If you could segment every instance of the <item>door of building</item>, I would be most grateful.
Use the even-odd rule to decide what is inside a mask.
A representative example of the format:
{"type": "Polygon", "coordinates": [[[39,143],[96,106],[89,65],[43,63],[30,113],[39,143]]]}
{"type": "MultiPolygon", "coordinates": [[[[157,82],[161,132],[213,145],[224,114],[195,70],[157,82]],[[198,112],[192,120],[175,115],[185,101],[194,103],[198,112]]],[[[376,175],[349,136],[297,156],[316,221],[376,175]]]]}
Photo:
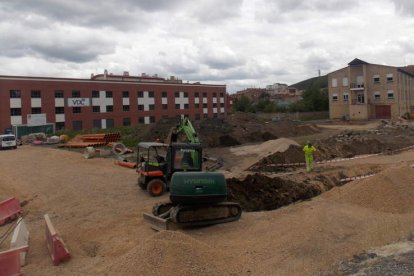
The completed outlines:
{"type": "Polygon", "coordinates": [[[389,105],[377,105],[375,106],[375,110],[376,118],[379,119],[391,119],[391,106],[389,105]]]}

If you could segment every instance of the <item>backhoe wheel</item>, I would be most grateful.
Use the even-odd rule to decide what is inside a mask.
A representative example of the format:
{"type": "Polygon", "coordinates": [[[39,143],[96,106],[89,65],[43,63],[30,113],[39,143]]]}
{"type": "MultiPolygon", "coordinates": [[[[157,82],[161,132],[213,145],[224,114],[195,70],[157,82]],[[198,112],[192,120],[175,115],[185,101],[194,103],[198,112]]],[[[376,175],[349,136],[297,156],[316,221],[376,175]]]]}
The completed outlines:
{"type": "Polygon", "coordinates": [[[165,182],[161,179],[152,179],[147,185],[147,190],[150,195],[155,197],[156,196],[161,196],[166,190],[166,186],[165,182]]]}

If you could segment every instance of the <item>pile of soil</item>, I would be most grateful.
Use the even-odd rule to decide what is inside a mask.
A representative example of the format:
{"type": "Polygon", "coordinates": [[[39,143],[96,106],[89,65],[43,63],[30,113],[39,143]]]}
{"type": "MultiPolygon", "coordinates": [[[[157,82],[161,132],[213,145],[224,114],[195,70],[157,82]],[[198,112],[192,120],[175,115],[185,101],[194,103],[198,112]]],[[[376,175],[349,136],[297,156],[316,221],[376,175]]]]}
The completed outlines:
{"type": "MultiPolygon", "coordinates": [[[[358,131],[344,131],[337,135],[328,138],[315,141],[314,144],[317,150],[314,155],[315,161],[321,161],[339,158],[350,158],[359,155],[383,153],[390,153],[401,148],[414,145],[411,136],[411,131],[404,132],[404,129],[399,126],[385,128],[384,132],[384,126],[380,126],[379,129],[358,131]],[[399,134],[394,136],[395,132],[399,134]]],[[[260,160],[248,169],[252,171],[273,171],[271,172],[291,170],[293,168],[275,167],[270,167],[265,165],[272,164],[304,163],[304,155],[302,150],[302,146],[292,145],[285,152],[277,152],[260,160]]]]}
{"type": "MultiPolygon", "coordinates": [[[[287,120],[274,122],[259,118],[254,114],[238,112],[222,118],[209,118],[198,121],[192,121],[193,126],[197,132],[204,147],[226,147],[239,145],[247,143],[262,142],[275,139],[279,137],[287,137],[307,135],[320,132],[320,130],[315,124],[301,124],[297,122],[287,120]]],[[[138,138],[143,141],[155,141],[157,138],[163,141],[167,139],[172,128],[179,124],[179,118],[169,118],[161,120],[155,124],[149,126],[148,130],[140,133],[138,138]]]]}
{"type": "Polygon", "coordinates": [[[228,199],[239,203],[244,211],[250,211],[273,210],[301,200],[307,200],[322,193],[325,189],[325,185],[317,185],[313,183],[305,182],[298,183],[290,180],[286,180],[278,177],[271,178],[261,174],[255,174],[251,175],[247,175],[245,179],[241,180],[234,178],[227,179],[228,187],[228,199]]]}
{"type": "Polygon", "coordinates": [[[171,273],[179,271],[179,275],[229,275],[237,271],[237,267],[231,264],[235,262],[234,257],[220,250],[213,248],[208,244],[197,240],[185,234],[178,231],[163,231],[155,234],[106,266],[101,272],[105,274],[132,275],[171,275],[171,273]]]}

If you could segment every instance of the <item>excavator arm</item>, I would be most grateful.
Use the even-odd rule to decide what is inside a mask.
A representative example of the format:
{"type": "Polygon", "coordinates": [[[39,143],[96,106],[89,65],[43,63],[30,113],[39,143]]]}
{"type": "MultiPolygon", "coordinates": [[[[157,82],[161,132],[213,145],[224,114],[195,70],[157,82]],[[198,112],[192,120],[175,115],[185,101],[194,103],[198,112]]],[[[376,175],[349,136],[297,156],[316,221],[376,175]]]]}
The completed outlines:
{"type": "Polygon", "coordinates": [[[179,134],[184,133],[186,137],[188,143],[195,144],[199,144],[200,142],[198,135],[189,119],[184,117],[181,117],[180,122],[180,124],[175,127],[172,131],[171,135],[170,136],[170,143],[175,142],[177,142],[178,136],[179,134]]]}

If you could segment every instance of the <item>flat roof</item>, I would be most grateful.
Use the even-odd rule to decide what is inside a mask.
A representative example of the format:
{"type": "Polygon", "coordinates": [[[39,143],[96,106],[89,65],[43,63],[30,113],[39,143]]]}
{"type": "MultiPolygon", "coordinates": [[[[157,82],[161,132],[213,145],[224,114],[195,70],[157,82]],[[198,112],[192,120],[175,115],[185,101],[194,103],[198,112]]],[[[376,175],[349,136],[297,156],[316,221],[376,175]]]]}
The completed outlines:
{"type": "Polygon", "coordinates": [[[38,77],[20,76],[16,76],[0,75],[0,80],[11,80],[34,81],[47,81],[58,82],[62,81],[69,82],[92,83],[103,83],[126,84],[140,84],[163,85],[187,86],[218,87],[225,87],[225,84],[217,85],[219,84],[203,84],[198,82],[194,83],[180,83],[168,82],[168,79],[164,82],[154,82],[148,81],[142,80],[144,81],[128,80],[104,80],[84,79],[68,78],[46,77],[38,77]]]}

